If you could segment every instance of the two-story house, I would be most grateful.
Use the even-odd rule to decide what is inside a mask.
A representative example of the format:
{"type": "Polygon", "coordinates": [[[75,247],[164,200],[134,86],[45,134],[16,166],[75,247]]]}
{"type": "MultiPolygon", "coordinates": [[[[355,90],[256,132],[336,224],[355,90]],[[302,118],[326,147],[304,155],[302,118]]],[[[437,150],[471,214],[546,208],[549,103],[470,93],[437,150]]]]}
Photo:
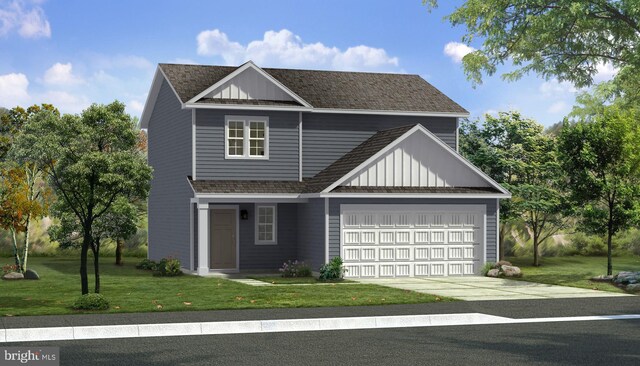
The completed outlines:
{"type": "Polygon", "coordinates": [[[148,129],[148,160],[155,170],[148,204],[149,258],[178,257],[187,271],[203,274],[249,270],[275,270],[289,259],[303,260],[315,270],[335,256],[343,257],[348,277],[444,276],[477,274],[485,261],[495,261],[498,256],[499,199],[508,198],[510,193],[458,154],[458,119],[469,116],[467,111],[417,75],[260,68],[250,61],[238,67],[159,64],[141,119],[141,127],[148,129]]]}

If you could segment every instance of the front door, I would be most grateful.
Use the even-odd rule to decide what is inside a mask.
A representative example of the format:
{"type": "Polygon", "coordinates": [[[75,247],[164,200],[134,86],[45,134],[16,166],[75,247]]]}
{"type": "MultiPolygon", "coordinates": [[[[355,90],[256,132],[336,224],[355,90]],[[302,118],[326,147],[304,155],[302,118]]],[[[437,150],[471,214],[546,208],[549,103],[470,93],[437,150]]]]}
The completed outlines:
{"type": "Polygon", "coordinates": [[[236,210],[232,209],[213,209],[211,215],[211,221],[210,225],[211,229],[210,267],[213,269],[237,269],[237,253],[236,230],[236,210]]]}

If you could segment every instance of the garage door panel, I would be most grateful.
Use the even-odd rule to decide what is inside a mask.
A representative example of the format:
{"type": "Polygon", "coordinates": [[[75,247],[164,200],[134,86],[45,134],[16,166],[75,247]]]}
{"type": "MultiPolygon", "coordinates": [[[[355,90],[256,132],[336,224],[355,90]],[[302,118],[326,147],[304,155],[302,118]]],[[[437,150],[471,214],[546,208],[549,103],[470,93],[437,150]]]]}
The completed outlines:
{"type": "Polygon", "coordinates": [[[344,210],[342,218],[342,253],[348,277],[401,277],[424,276],[455,276],[472,275],[478,272],[483,254],[483,234],[481,206],[464,206],[476,208],[474,212],[451,212],[448,207],[438,206],[442,208],[430,213],[428,209],[419,210],[409,208],[423,205],[408,205],[406,212],[396,207],[389,209],[374,208],[351,212],[344,210]]]}

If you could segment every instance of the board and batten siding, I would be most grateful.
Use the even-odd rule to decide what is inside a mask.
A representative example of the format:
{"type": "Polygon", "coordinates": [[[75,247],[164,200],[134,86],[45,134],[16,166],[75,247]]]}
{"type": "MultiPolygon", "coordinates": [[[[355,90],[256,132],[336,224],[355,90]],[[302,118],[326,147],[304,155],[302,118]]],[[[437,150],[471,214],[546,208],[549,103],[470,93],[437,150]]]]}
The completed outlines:
{"type": "Polygon", "coordinates": [[[400,198],[386,199],[340,198],[331,198],[329,201],[329,260],[340,255],[340,204],[360,204],[383,205],[393,204],[394,205],[412,204],[457,205],[486,205],[486,225],[485,229],[486,237],[486,257],[488,262],[496,262],[497,236],[497,225],[496,227],[497,214],[496,199],[411,199],[404,199],[400,198]]]}
{"type": "Polygon", "coordinates": [[[325,262],[325,228],[324,199],[320,198],[312,198],[306,203],[298,203],[298,238],[297,259],[303,261],[310,266],[313,271],[319,271],[319,269],[325,262]]]}
{"type": "Polygon", "coordinates": [[[190,264],[190,200],[193,196],[193,192],[187,180],[187,176],[191,175],[192,163],[191,138],[192,140],[191,111],[181,109],[181,105],[167,82],[163,81],[149,122],[148,135],[148,161],[154,170],[148,202],[148,255],[150,259],[157,260],[169,256],[180,259],[182,267],[188,268],[190,264]]]}
{"type": "MultiPolygon", "coordinates": [[[[239,211],[247,210],[248,214],[248,220],[243,220],[238,217],[239,223],[239,262],[240,270],[263,270],[276,271],[288,260],[295,260],[297,253],[297,205],[294,203],[277,203],[277,229],[276,244],[255,245],[255,233],[256,207],[254,203],[239,203],[239,211]]],[[[215,209],[217,204],[211,204],[209,209],[215,209]]]]}
{"type": "Polygon", "coordinates": [[[317,113],[303,113],[302,145],[303,177],[308,178],[312,177],[319,172],[367,139],[378,131],[409,125],[421,124],[453,149],[456,150],[456,139],[457,119],[449,117],[431,117],[351,114],[317,113]]]}
{"type": "Polygon", "coordinates": [[[196,180],[210,179],[221,180],[299,180],[298,126],[299,116],[298,112],[251,111],[241,110],[216,110],[198,109],[196,113],[196,180]],[[269,160],[251,159],[225,159],[225,119],[226,115],[247,116],[259,116],[268,117],[269,132],[269,160]]]}

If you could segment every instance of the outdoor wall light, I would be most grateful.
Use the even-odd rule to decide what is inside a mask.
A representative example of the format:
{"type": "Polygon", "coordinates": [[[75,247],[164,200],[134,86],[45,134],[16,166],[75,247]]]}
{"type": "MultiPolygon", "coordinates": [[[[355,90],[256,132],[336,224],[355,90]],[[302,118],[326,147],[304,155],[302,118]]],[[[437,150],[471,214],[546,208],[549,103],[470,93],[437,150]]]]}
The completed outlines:
{"type": "Polygon", "coordinates": [[[248,211],[246,210],[240,210],[240,219],[243,220],[248,220],[248,211]]]}

